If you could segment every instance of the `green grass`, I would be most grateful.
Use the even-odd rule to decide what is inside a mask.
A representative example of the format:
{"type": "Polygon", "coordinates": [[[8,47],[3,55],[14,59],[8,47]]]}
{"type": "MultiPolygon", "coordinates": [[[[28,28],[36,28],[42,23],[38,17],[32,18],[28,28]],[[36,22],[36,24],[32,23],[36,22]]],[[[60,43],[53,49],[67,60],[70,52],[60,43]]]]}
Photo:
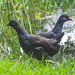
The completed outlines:
{"type": "Polygon", "coordinates": [[[57,62],[55,64],[49,63],[45,63],[41,61],[41,62],[38,61],[33,59],[33,58],[30,57],[29,59],[25,60],[23,59],[25,58],[21,59],[23,58],[19,59],[15,58],[16,59],[11,59],[7,57],[5,58],[0,60],[0,75],[75,75],[75,70],[74,72],[75,66],[75,60],[70,60],[70,59],[66,61],[61,64],[59,63],[58,65],[56,64],[57,62]]]}
{"type": "MultiPolygon", "coordinates": [[[[59,0],[0,0],[0,75],[75,75],[75,70],[74,72],[75,66],[75,60],[74,60],[75,58],[73,57],[70,58],[68,54],[67,56],[68,58],[69,59],[65,58],[65,54],[60,53],[60,52],[56,55],[53,57],[49,59],[53,61],[53,62],[50,61],[49,63],[45,62],[45,63],[41,61],[40,62],[36,59],[35,59],[30,56],[26,55],[27,56],[22,56],[22,58],[19,57],[22,55],[20,51],[20,46],[19,44],[17,35],[15,31],[13,31],[15,30],[9,27],[6,27],[6,24],[12,19],[17,20],[21,26],[25,29],[26,29],[27,32],[31,34],[36,34],[36,29],[40,29],[40,30],[44,31],[44,29],[40,27],[46,22],[43,20],[36,19],[38,20],[35,19],[38,18],[42,18],[46,16],[49,16],[54,13],[53,12],[54,10],[61,9],[62,7],[63,12],[61,14],[66,12],[70,15],[74,15],[70,13],[73,12],[70,10],[74,9],[75,5],[75,1],[73,0],[60,0],[60,3],[59,0]],[[9,52],[8,47],[9,47],[11,52],[10,51],[10,55],[9,52]],[[38,14],[41,12],[41,15],[38,14]]],[[[56,15],[59,12],[55,12],[56,15]]],[[[60,50],[63,51],[63,49],[60,50]]]]}

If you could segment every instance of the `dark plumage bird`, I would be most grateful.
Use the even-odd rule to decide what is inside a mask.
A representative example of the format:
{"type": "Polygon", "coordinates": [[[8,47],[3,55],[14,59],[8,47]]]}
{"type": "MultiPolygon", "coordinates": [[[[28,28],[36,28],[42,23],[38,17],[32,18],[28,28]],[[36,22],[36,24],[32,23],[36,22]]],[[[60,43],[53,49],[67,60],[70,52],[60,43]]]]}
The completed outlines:
{"type": "Polygon", "coordinates": [[[52,56],[56,54],[57,53],[59,49],[59,45],[57,44],[61,41],[58,41],[58,39],[59,38],[60,40],[62,38],[63,34],[61,34],[61,35],[57,38],[55,39],[47,39],[38,35],[31,35],[26,32],[27,31],[23,29],[16,20],[12,20],[6,25],[9,26],[13,27],[16,31],[17,32],[20,44],[24,51],[24,52],[28,54],[33,53],[33,56],[37,58],[39,60],[43,59],[42,58],[42,56],[44,52],[48,53],[48,55],[52,56]],[[35,48],[39,47],[44,48],[42,50],[38,50],[35,48]]]}
{"type": "Polygon", "coordinates": [[[61,15],[58,20],[55,26],[52,30],[48,32],[45,32],[38,34],[38,35],[51,39],[53,38],[54,40],[55,38],[60,36],[62,32],[62,28],[64,23],[65,22],[70,20],[71,22],[72,20],[73,19],[69,18],[69,15],[68,17],[65,13],[65,15],[61,15]]]}

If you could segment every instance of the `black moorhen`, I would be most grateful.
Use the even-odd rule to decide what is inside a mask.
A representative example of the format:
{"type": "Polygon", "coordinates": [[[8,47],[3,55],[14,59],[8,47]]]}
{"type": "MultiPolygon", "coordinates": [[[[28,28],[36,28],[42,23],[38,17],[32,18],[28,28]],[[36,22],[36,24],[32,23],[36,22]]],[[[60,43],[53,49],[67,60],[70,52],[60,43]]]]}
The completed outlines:
{"type": "Polygon", "coordinates": [[[69,21],[69,20],[72,21],[71,17],[70,19],[69,17],[69,15],[68,17],[65,13],[64,15],[61,15],[58,20],[55,26],[52,30],[48,32],[44,32],[37,35],[39,35],[50,39],[54,38],[53,39],[61,35],[62,31],[62,29],[64,22],[69,21]]]}
{"type": "MultiPolygon", "coordinates": [[[[26,32],[27,31],[23,29],[16,20],[12,20],[6,25],[9,26],[13,27],[16,31],[17,32],[20,44],[24,51],[24,52],[28,54],[33,53],[33,57],[35,57],[39,60],[43,59],[42,58],[42,56],[44,52],[48,53],[48,55],[52,56],[56,54],[59,50],[59,46],[58,43],[61,42],[56,39],[47,39],[44,37],[42,37],[38,35],[31,35],[26,32]],[[41,47],[44,49],[42,50],[36,50],[37,47],[41,47]]],[[[60,40],[62,38],[63,34],[61,34],[60,36],[60,40]]],[[[59,37],[58,36],[58,38],[59,38],[59,37]]]]}

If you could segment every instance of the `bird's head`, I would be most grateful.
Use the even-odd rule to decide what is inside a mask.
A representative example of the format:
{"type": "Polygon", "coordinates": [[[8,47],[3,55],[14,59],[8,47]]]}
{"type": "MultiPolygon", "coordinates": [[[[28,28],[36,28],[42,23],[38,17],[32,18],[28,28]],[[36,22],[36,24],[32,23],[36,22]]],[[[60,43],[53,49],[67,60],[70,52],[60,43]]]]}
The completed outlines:
{"type": "Polygon", "coordinates": [[[10,21],[9,22],[6,26],[10,26],[14,28],[20,24],[15,20],[12,20],[10,21]]]}
{"type": "Polygon", "coordinates": [[[72,21],[71,17],[70,19],[68,15],[64,14],[65,15],[61,15],[59,18],[60,21],[65,22],[70,20],[71,21],[72,21]]]}

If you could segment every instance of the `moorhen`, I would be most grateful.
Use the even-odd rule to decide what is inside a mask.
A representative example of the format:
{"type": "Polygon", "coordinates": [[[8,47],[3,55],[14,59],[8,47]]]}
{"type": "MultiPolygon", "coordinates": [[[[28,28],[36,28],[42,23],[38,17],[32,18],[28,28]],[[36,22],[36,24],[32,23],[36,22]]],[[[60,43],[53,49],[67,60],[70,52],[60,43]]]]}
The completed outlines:
{"type": "Polygon", "coordinates": [[[16,31],[17,32],[20,44],[24,51],[24,52],[28,54],[33,53],[33,57],[35,57],[39,60],[42,60],[42,57],[43,53],[46,53],[44,52],[48,53],[49,56],[53,56],[54,55],[59,51],[59,47],[61,47],[57,44],[61,41],[56,40],[59,38],[61,39],[63,35],[62,33],[58,38],[54,39],[48,39],[44,37],[38,36],[40,35],[32,35],[27,33],[26,30],[23,29],[16,20],[12,20],[6,25],[9,26],[13,27],[16,31]],[[42,50],[38,50],[35,48],[40,47],[42,48],[42,50]]]}
{"type": "Polygon", "coordinates": [[[53,39],[61,35],[62,31],[62,29],[64,22],[69,21],[69,20],[72,21],[71,17],[70,19],[68,15],[64,14],[65,15],[61,15],[58,20],[55,26],[52,30],[48,32],[44,32],[37,35],[39,35],[50,39],[54,38],[53,39]]]}

